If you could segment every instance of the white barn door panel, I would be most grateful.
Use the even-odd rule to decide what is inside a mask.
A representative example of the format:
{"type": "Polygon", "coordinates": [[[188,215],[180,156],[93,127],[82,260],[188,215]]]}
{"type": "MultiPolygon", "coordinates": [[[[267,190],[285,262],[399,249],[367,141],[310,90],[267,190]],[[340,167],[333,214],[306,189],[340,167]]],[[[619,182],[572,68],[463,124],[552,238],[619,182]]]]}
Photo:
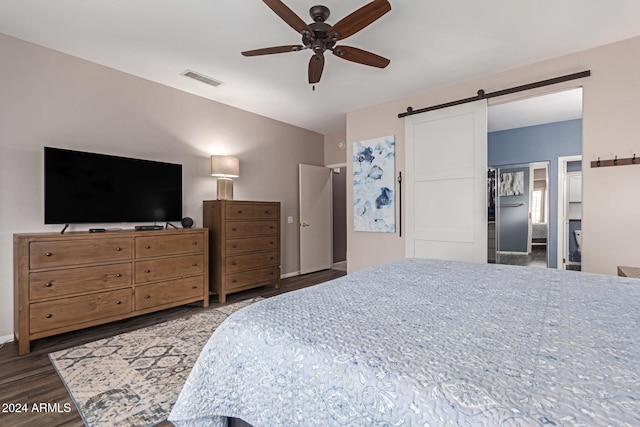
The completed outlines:
{"type": "Polygon", "coordinates": [[[406,174],[406,257],[448,259],[483,263],[487,261],[487,112],[486,100],[475,102],[407,117],[405,122],[406,156],[405,164],[406,174]]]}

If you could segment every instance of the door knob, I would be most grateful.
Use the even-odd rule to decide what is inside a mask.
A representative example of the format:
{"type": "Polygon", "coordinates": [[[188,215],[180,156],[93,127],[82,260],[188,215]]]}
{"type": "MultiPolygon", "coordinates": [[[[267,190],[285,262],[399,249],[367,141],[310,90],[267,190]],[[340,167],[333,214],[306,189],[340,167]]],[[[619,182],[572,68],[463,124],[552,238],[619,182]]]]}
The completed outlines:
{"type": "Polygon", "coordinates": [[[304,223],[300,223],[301,228],[302,227],[306,227],[310,226],[309,224],[302,222],[304,223]]]}

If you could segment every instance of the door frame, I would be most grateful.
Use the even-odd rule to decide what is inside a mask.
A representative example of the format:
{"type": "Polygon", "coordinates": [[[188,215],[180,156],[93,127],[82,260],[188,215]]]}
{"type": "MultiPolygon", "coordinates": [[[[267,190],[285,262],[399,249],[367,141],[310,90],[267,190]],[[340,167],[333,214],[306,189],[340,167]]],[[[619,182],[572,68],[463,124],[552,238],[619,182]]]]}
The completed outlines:
{"type": "Polygon", "coordinates": [[[568,250],[568,233],[567,206],[568,202],[567,193],[567,163],[575,161],[583,161],[583,155],[574,155],[570,156],[558,157],[558,188],[557,241],[557,269],[566,270],[566,257],[568,250]]]}

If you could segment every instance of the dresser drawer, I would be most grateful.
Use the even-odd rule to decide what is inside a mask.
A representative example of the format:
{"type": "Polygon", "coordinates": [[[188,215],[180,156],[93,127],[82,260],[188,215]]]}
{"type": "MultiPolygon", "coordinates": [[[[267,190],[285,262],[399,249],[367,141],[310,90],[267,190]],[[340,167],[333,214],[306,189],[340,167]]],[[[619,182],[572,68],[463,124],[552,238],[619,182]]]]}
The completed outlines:
{"type": "Polygon", "coordinates": [[[231,220],[252,219],[277,219],[279,215],[279,204],[254,204],[232,203],[226,203],[225,210],[226,218],[231,220]]]}
{"type": "Polygon", "coordinates": [[[187,278],[174,280],[146,285],[138,286],[135,289],[135,310],[141,310],[172,303],[179,301],[198,297],[203,295],[204,291],[202,277],[191,277],[187,278]]]}
{"type": "Polygon", "coordinates": [[[99,263],[113,261],[123,261],[131,259],[132,253],[131,240],[127,238],[111,238],[109,239],[97,239],[79,240],[75,239],[66,241],[31,242],[29,246],[29,252],[30,268],[34,269],[78,265],[90,263],[99,263]]]}
{"type": "Polygon", "coordinates": [[[202,233],[197,234],[173,235],[164,236],[160,235],[156,236],[144,236],[135,238],[135,255],[136,259],[163,256],[167,256],[180,254],[199,253],[203,252],[204,248],[204,242],[202,233]]]}
{"type": "Polygon", "coordinates": [[[230,221],[225,223],[225,229],[227,238],[249,237],[265,235],[277,235],[278,231],[278,225],[277,221],[263,220],[257,221],[230,221]]]}
{"type": "Polygon", "coordinates": [[[271,236],[267,236],[251,238],[233,239],[227,239],[225,243],[225,248],[227,256],[229,256],[253,252],[269,250],[274,250],[279,248],[279,235],[273,235],[271,236]]]}
{"type": "Polygon", "coordinates": [[[233,291],[234,289],[248,287],[255,284],[265,283],[263,284],[275,283],[279,278],[279,266],[274,266],[272,267],[262,268],[260,269],[229,274],[224,278],[227,291],[233,291]]]}
{"type": "Polygon", "coordinates": [[[278,264],[278,254],[275,250],[270,252],[255,253],[246,255],[230,256],[226,258],[225,262],[226,272],[229,273],[233,273],[259,267],[273,266],[278,264]]]}
{"type": "Polygon", "coordinates": [[[191,255],[178,257],[139,261],[135,261],[135,282],[140,283],[186,276],[200,274],[204,273],[204,257],[201,253],[200,255],[191,255]]]}
{"type": "Polygon", "coordinates": [[[131,303],[132,299],[131,288],[123,289],[87,295],[30,304],[30,330],[32,334],[40,332],[113,316],[124,315],[132,311],[131,303]]]}
{"type": "Polygon", "coordinates": [[[84,293],[131,285],[132,270],[131,263],[120,263],[89,267],[81,267],[70,269],[62,269],[29,273],[29,297],[34,300],[59,297],[76,293],[84,293]]]}

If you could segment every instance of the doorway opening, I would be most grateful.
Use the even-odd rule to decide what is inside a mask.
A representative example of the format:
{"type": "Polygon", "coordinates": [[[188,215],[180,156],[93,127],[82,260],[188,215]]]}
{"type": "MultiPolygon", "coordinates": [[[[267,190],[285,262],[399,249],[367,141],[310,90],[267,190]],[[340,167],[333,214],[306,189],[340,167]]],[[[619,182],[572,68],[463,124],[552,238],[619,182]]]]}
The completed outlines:
{"type": "MultiPolygon", "coordinates": [[[[564,204],[558,200],[564,190],[564,176],[559,159],[568,156],[582,156],[582,88],[572,89],[490,106],[488,116],[488,262],[508,264],[544,266],[551,268],[564,268],[563,257],[572,248],[564,249],[569,234],[564,225],[564,204]],[[514,185],[516,178],[526,194],[509,194],[509,190],[504,190],[501,196],[501,186],[514,185]],[[518,246],[513,246],[507,237],[514,239],[514,220],[518,225],[518,246]]],[[[580,209],[574,201],[573,209],[580,209]]]]}
{"type": "Polygon", "coordinates": [[[300,164],[299,169],[300,261],[300,275],[328,269],[347,271],[347,245],[346,190],[347,181],[346,164],[322,166],[300,164]]]}
{"type": "Polygon", "coordinates": [[[346,214],[347,210],[346,194],[347,176],[346,164],[331,166],[333,181],[332,204],[333,226],[333,269],[347,271],[347,218],[346,214]]]}
{"type": "Polygon", "coordinates": [[[549,162],[535,162],[526,164],[500,166],[489,170],[489,180],[490,184],[489,195],[493,208],[490,214],[489,243],[488,247],[494,247],[488,254],[488,261],[494,263],[527,266],[548,267],[548,246],[549,236],[548,217],[549,193],[548,176],[549,162]]]}
{"type": "Polygon", "coordinates": [[[558,158],[558,168],[561,178],[558,182],[558,205],[559,209],[558,224],[559,235],[558,242],[558,257],[557,264],[559,269],[581,270],[582,232],[581,220],[582,216],[582,156],[567,156],[558,158]]]}

